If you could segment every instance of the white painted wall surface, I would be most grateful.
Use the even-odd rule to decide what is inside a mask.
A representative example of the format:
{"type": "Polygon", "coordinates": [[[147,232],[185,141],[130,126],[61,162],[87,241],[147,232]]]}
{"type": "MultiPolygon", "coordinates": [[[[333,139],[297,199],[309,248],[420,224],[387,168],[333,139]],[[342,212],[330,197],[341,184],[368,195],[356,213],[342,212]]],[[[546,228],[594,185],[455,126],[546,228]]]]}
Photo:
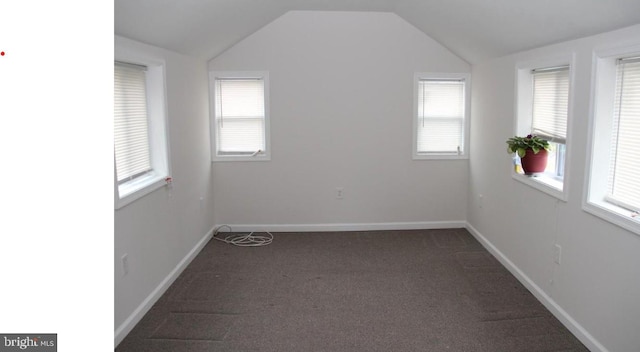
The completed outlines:
{"type": "Polygon", "coordinates": [[[213,209],[211,179],[211,165],[209,149],[208,95],[206,62],[195,60],[179,54],[115,36],[115,52],[124,51],[163,59],[166,63],[166,95],[168,116],[169,142],[173,181],[172,189],[162,188],[120,209],[115,211],[114,253],[115,257],[115,317],[116,341],[128,332],[132,318],[141,306],[178,265],[213,227],[213,209]],[[120,258],[128,253],[129,273],[124,277],[120,258]]]}
{"type": "Polygon", "coordinates": [[[587,173],[585,169],[591,82],[592,51],[606,48],[640,44],[640,25],[620,30],[511,55],[473,66],[472,117],[469,201],[467,219],[470,225],[493,245],[583,329],[576,334],[590,335],[588,346],[594,350],[623,351],[640,351],[640,236],[620,228],[582,211],[583,184],[587,173]],[[511,158],[506,152],[505,140],[514,134],[515,64],[567,53],[576,53],[576,83],[573,88],[575,96],[572,151],[570,178],[566,181],[570,187],[567,202],[560,201],[513,179],[510,174],[511,158]],[[554,264],[554,247],[556,243],[562,246],[562,260],[560,265],[554,264]],[[477,197],[483,195],[482,208],[477,197]]]}
{"type": "Polygon", "coordinates": [[[272,161],[266,162],[219,162],[214,164],[213,186],[216,190],[215,207],[215,224],[271,225],[405,223],[465,220],[469,160],[444,161],[440,160],[412,161],[412,132],[413,76],[415,72],[471,72],[468,64],[394,14],[387,13],[335,12],[293,12],[284,15],[209,62],[209,70],[265,70],[270,72],[272,161]],[[336,200],[336,187],[344,187],[344,199],[336,200]]]}

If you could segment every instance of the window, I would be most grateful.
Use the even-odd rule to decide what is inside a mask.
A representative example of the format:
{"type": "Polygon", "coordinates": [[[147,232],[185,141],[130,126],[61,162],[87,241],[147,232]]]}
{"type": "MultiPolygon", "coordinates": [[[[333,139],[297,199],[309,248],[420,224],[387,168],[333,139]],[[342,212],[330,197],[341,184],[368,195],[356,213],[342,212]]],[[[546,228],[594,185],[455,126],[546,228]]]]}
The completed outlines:
{"type": "Polygon", "coordinates": [[[584,205],[585,210],[621,226],[640,234],[640,179],[640,167],[638,161],[640,154],[640,50],[636,48],[630,51],[626,50],[615,51],[596,56],[595,67],[596,77],[593,89],[591,125],[591,141],[589,177],[584,205]]]}
{"type": "Polygon", "coordinates": [[[114,82],[114,140],[117,180],[118,184],[123,184],[149,172],[152,170],[150,156],[146,99],[145,77],[146,67],[115,62],[114,82]]]}
{"type": "Polygon", "coordinates": [[[470,76],[466,74],[439,74],[419,73],[414,76],[414,140],[413,159],[460,158],[467,158],[466,148],[468,139],[469,89],[470,76]]]}
{"type": "Polygon", "coordinates": [[[233,160],[269,160],[270,155],[269,140],[268,97],[268,72],[211,72],[210,79],[213,111],[212,116],[212,132],[213,140],[212,151],[214,161],[233,160]]]}
{"type": "Polygon", "coordinates": [[[531,133],[538,136],[549,140],[551,148],[545,173],[552,178],[562,181],[564,174],[564,164],[566,148],[566,137],[569,90],[569,66],[563,66],[554,68],[536,69],[532,70],[533,90],[532,122],[531,133]]]}
{"type": "Polygon", "coordinates": [[[640,211],[640,115],[640,57],[620,59],[617,62],[617,69],[613,121],[611,151],[612,155],[609,165],[608,194],[607,199],[611,202],[634,211],[640,211]]]}
{"type": "Polygon", "coordinates": [[[567,188],[564,181],[567,171],[568,149],[567,144],[570,121],[571,87],[572,76],[570,66],[567,62],[571,62],[573,58],[566,60],[557,60],[553,62],[547,62],[520,64],[517,70],[517,96],[516,135],[523,136],[530,134],[536,135],[549,141],[550,147],[545,173],[532,176],[514,175],[516,179],[542,191],[564,200],[567,198],[567,188]]]}
{"type": "Polygon", "coordinates": [[[163,68],[159,65],[152,66],[116,61],[114,67],[114,140],[116,208],[120,208],[164,185],[168,172],[168,164],[164,117],[164,95],[163,68]]]}

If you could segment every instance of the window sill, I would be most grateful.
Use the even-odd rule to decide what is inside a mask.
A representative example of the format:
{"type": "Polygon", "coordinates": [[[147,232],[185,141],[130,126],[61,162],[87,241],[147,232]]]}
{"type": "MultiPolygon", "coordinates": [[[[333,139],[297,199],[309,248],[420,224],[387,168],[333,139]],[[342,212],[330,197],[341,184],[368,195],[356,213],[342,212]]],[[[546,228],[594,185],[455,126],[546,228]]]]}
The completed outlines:
{"type": "Polygon", "coordinates": [[[512,177],[516,180],[540,191],[556,198],[563,201],[567,202],[567,196],[564,190],[563,182],[544,174],[532,176],[517,173],[512,170],[512,177]]]}
{"type": "Polygon", "coordinates": [[[232,161],[239,162],[237,161],[244,162],[269,161],[271,160],[269,155],[258,155],[254,156],[248,155],[234,155],[222,156],[218,155],[213,157],[212,160],[214,162],[228,162],[232,161]]]}
{"type": "Polygon", "coordinates": [[[138,178],[118,186],[118,195],[116,196],[115,207],[116,210],[123,208],[125,206],[166,185],[167,181],[165,180],[166,176],[159,175],[152,172],[151,174],[138,178]]]}
{"type": "Polygon", "coordinates": [[[412,159],[415,160],[461,160],[468,159],[468,156],[465,154],[460,155],[456,154],[414,154],[412,159]]]}
{"type": "Polygon", "coordinates": [[[605,201],[588,201],[583,204],[583,210],[606,221],[630,231],[640,236],[640,215],[633,216],[634,212],[605,201]]]}

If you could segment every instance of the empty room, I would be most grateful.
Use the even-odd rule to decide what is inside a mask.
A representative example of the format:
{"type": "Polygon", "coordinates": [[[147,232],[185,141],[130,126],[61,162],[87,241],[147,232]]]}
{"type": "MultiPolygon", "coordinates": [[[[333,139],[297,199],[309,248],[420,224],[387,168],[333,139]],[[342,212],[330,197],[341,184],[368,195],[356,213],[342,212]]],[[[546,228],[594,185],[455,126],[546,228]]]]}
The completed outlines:
{"type": "Polygon", "coordinates": [[[114,10],[114,348],[122,351],[640,351],[640,165],[634,157],[640,149],[640,3],[636,0],[499,1],[347,0],[202,0],[174,1],[116,0],[114,10]]]}

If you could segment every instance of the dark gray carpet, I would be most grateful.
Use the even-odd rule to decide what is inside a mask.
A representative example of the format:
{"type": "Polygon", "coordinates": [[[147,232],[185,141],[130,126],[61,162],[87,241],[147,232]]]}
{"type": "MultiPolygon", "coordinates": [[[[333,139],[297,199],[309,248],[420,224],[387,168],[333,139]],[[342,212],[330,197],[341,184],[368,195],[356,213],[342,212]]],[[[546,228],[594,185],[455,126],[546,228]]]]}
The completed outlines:
{"type": "Polygon", "coordinates": [[[212,240],[118,347],[116,352],[251,351],[419,351],[588,351],[585,347],[565,328],[496,260],[464,229],[436,230],[316,233],[277,233],[272,245],[255,248],[240,248],[212,240]]]}

